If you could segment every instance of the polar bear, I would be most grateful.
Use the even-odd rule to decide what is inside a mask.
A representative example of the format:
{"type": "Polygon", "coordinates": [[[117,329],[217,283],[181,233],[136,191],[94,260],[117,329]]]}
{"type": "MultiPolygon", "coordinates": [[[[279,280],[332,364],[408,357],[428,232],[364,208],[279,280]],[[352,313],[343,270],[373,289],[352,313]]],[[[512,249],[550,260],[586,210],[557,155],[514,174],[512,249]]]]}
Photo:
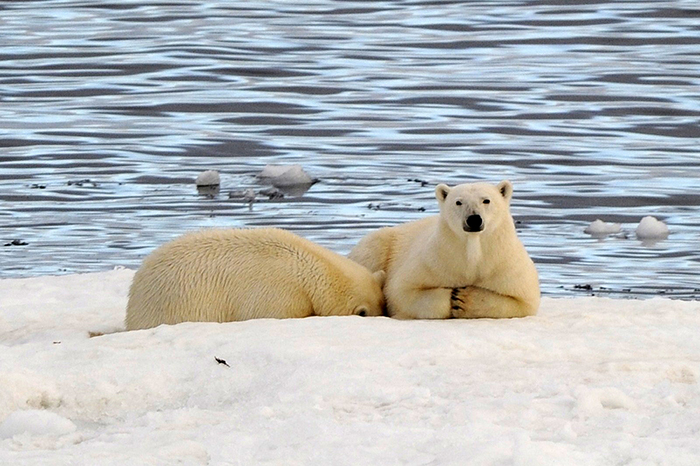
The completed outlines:
{"type": "Polygon", "coordinates": [[[432,319],[488,317],[492,318],[521,317],[536,314],[540,300],[538,275],[535,266],[517,236],[510,210],[510,202],[513,190],[511,183],[506,180],[495,186],[487,183],[462,184],[452,187],[439,183],[435,191],[441,214],[396,226],[379,229],[363,238],[350,253],[349,257],[372,271],[385,271],[387,275],[384,290],[389,315],[401,319],[420,318],[432,319]]]}
{"type": "Polygon", "coordinates": [[[255,229],[213,229],[187,234],[163,245],[147,256],[134,277],[130,288],[125,322],[127,330],[148,328],[163,324],[173,324],[185,321],[206,321],[221,322],[262,318],[283,318],[337,315],[360,315],[375,316],[383,314],[384,302],[382,290],[384,272],[371,273],[364,267],[344,257],[285,230],[270,228],[255,229]]]}

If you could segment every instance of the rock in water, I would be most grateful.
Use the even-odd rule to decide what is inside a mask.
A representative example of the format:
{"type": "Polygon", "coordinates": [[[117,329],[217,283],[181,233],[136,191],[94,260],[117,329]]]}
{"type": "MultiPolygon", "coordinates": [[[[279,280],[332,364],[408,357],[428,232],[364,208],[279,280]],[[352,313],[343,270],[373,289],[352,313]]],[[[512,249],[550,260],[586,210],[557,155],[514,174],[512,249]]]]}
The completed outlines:
{"type": "Polygon", "coordinates": [[[194,183],[199,187],[206,186],[216,186],[220,185],[220,176],[218,172],[214,170],[206,170],[198,175],[194,183]]]}
{"type": "Polygon", "coordinates": [[[593,236],[603,236],[611,234],[616,234],[621,232],[621,223],[608,223],[603,221],[599,219],[597,219],[585,228],[584,232],[593,236]]]}
{"type": "Polygon", "coordinates": [[[242,199],[244,202],[249,203],[255,202],[256,198],[255,191],[251,188],[247,188],[249,189],[233,191],[229,192],[228,197],[230,199],[242,199]]]}
{"type": "Polygon", "coordinates": [[[248,188],[244,193],[243,200],[248,203],[251,203],[255,201],[256,195],[254,191],[255,190],[248,188]]]}
{"type": "Polygon", "coordinates": [[[652,216],[645,216],[640,222],[636,230],[636,236],[640,239],[662,239],[667,237],[669,233],[669,230],[666,224],[652,216]]]}
{"type": "Polygon", "coordinates": [[[312,178],[305,172],[301,166],[296,164],[294,165],[266,165],[258,177],[268,182],[277,187],[286,187],[307,185],[310,186],[319,180],[317,180],[312,178]]]}

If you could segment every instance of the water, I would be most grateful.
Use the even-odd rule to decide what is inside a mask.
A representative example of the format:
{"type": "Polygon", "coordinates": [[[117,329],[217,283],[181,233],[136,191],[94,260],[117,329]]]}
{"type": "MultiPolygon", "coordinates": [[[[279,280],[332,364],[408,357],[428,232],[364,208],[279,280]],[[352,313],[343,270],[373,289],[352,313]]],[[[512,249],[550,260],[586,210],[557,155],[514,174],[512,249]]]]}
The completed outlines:
{"type": "Polygon", "coordinates": [[[283,226],[344,254],[369,230],[435,214],[434,184],[509,179],[515,184],[513,212],[522,239],[540,270],[543,291],[551,296],[590,293],[628,296],[662,294],[691,298],[698,297],[700,192],[696,188],[700,167],[700,12],[695,1],[635,2],[486,1],[482,2],[435,1],[166,1],[56,0],[2,3],[0,10],[0,235],[2,245],[18,239],[21,245],[0,246],[0,278],[95,271],[121,266],[134,268],[156,246],[188,230],[216,226],[283,226]],[[261,195],[252,207],[227,195],[232,191],[265,188],[255,176],[268,163],[298,163],[321,181],[302,195],[273,200],[261,195]],[[655,215],[669,224],[671,237],[651,245],[635,240],[634,227],[644,215],[655,215]],[[218,169],[222,175],[221,193],[212,197],[198,194],[192,181],[204,169],[218,169]],[[595,218],[623,223],[624,234],[599,241],[582,232],[595,218]]]}

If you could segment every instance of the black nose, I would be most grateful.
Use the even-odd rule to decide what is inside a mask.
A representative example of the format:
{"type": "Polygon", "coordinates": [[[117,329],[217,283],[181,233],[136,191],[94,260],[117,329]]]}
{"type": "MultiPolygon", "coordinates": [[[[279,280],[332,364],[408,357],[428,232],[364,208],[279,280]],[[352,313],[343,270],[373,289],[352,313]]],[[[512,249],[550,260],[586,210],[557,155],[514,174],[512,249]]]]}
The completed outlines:
{"type": "Polygon", "coordinates": [[[482,219],[480,215],[474,214],[467,217],[466,222],[466,226],[465,230],[473,232],[477,231],[481,231],[483,228],[483,223],[482,219]]]}

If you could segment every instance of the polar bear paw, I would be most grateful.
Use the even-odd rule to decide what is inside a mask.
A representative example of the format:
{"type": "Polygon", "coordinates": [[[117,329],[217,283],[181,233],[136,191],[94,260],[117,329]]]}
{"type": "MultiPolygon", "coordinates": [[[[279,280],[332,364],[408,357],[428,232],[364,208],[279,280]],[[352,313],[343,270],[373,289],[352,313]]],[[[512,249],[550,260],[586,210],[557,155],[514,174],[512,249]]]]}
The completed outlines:
{"type": "Polygon", "coordinates": [[[464,293],[468,287],[456,287],[452,289],[450,300],[450,318],[459,318],[464,316],[465,312],[466,303],[465,302],[466,297],[464,293]]]}
{"type": "Polygon", "coordinates": [[[536,314],[537,308],[531,306],[526,302],[518,300],[511,296],[504,295],[481,287],[473,286],[452,288],[450,303],[450,318],[502,318],[523,317],[536,314]]]}

